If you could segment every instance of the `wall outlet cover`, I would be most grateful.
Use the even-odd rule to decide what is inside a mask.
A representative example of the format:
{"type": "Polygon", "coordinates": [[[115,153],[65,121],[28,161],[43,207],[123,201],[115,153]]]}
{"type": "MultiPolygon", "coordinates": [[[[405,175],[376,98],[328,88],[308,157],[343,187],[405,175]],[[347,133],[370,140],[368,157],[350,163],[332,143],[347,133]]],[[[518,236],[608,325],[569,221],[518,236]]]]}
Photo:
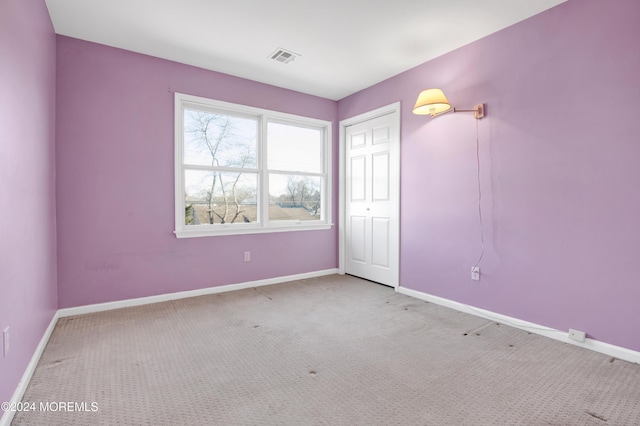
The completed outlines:
{"type": "Polygon", "coordinates": [[[471,268],[471,279],[474,280],[479,281],[480,279],[480,268],[477,266],[471,268]]]}
{"type": "Polygon", "coordinates": [[[571,329],[569,331],[569,337],[574,340],[581,342],[584,342],[586,338],[586,333],[582,331],[571,329]]]}

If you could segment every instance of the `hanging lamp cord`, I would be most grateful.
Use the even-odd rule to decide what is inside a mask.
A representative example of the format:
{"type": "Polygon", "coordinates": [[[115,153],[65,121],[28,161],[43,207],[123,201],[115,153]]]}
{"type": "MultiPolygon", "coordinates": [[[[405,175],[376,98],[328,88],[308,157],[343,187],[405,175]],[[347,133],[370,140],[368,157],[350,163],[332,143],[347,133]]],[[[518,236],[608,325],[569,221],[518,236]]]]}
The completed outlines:
{"type": "Polygon", "coordinates": [[[481,251],[478,259],[474,265],[474,268],[479,265],[483,257],[485,249],[483,227],[482,208],[481,204],[482,198],[480,170],[479,134],[478,119],[476,119],[476,149],[477,171],[478,198],[478,214],[480,231],[481,247],[481,251]]]}

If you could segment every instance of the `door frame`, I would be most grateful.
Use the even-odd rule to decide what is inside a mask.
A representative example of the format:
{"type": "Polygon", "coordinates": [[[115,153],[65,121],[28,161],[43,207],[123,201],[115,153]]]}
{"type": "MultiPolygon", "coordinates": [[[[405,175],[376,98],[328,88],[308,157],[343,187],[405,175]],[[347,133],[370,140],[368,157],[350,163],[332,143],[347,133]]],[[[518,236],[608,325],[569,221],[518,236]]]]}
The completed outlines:
{"type": "Polygon", "coordinates": [[[400,273],[400,139],[400,124],[401,102],[397,102],[339,121],[339,224],[338,228],[339,234],[339,257],[338,274],[345,274],[346,239],[345,227],[346,223],[346,179],[345,181],[346,167],[345,157],[346,153],[346,127],[367,121],[385,115],[392,114],[392,119],[396,121],[395,126],[396,131],[392,138],[398,143],[392,143],[390,149],[392,154],[395,159],[390,166],[391,174],[396,177],[395,181],[394,189],[397,195],[395,204],[393,208],[393,212],[397,219],[392,229],[392,233],[397,237],[397,253],[392,254],[397,266],[397,275],[393,286],[397,292],[400,285],[399,277],[400,273]]]}

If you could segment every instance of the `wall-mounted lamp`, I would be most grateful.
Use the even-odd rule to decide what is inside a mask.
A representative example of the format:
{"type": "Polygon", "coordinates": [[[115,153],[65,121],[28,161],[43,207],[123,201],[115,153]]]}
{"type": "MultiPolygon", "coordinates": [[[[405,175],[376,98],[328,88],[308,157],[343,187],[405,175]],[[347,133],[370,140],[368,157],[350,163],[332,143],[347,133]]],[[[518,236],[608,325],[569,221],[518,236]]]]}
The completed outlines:
{"type": "Polygon", "coordinates": [[[476,119],[482,119],[485,115],[485,104],[478,104],[472,109],[459,109],[453,108],[441,89],[427,89],[422,91],[419,95],[413,110],[413,113],[419,115],[430,115],[433,117],[450,111],[457,112],[473,112],[476,119]]]}

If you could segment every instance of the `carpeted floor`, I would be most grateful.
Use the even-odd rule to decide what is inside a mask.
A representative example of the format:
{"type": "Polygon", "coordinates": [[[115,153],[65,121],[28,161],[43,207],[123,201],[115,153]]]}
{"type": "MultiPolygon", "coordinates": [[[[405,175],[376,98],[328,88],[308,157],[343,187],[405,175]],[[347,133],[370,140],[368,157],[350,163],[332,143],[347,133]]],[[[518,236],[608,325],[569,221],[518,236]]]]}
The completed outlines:
{"type": "Polygon", "coordinates": [[[392,289],[352,277],[335,275],[314,279],[60,319],[47,346],[22,401],[36,403],[34,411],[16,413],[12,425],[488,425],[640,425],[640,366],[395,293],[392,289]]]}

